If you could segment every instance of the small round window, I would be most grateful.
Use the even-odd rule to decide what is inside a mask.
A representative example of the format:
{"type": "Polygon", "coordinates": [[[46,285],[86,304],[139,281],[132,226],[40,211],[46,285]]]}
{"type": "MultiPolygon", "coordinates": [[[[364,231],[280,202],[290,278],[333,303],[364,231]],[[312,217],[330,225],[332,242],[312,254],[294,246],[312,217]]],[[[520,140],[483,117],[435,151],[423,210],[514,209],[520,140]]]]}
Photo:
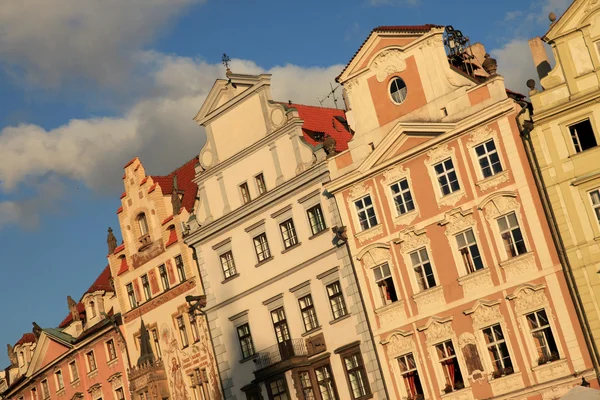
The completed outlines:
{"type": "Polygon", "coordinates": [[[390,83],[390,94],[393,102],[397,104],[401,104],[405,101],[407,93],[407,88],[405,83],[402,79],[398,77],[394,77],[390,83]]]}

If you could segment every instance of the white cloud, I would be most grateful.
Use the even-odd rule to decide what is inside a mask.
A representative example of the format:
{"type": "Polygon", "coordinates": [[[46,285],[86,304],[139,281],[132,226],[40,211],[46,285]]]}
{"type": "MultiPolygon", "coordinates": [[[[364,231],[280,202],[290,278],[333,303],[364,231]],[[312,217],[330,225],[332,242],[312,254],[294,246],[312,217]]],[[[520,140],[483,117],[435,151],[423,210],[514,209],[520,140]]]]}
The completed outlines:
{"type": "Polygon", "coordinates": [[[491,50],[490,54],[497,59],[498,65],[498,73],[504,77],[506,88],[527,95],[528,91],[526,84],[526,80],[538,78],[535,70],[527,40],[516,39],[511,41],[501,48],[491,50]]]}

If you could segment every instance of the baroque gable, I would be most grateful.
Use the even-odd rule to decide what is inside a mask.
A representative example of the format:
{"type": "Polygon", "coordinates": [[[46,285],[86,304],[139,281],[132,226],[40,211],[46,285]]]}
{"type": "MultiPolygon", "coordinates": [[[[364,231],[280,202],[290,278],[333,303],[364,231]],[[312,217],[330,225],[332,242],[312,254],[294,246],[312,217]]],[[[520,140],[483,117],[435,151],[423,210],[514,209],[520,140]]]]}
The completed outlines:
{"type": "Polygon", "coordinates": [[[568,33],[583,26],[593,22],[593,19],[600,10],[600,0],[575,0],[557,21],[554,22],[545,36],[550,41],[562,36],[563,34],[568,33]]]}

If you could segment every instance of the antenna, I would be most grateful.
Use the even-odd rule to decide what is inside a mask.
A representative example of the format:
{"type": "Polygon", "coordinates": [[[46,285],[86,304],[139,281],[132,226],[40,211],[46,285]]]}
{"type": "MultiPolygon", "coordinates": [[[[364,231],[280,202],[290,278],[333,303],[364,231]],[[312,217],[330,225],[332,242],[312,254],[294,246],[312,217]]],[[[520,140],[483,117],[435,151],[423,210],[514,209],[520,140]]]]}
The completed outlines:
{"type": "Polygon", "coordinates": [[[335,88],[333,86],[331,82],[330,85],[331,90],[323,99],[319,98],[317,98],[320,104],[321,107],[325,101],[331,97],[332,97],[336,110],[338,108],[337,104],[337,100],[338,100],[335,94],[335,91],[340,88],[341,85],[338,84],[335,88]]]}

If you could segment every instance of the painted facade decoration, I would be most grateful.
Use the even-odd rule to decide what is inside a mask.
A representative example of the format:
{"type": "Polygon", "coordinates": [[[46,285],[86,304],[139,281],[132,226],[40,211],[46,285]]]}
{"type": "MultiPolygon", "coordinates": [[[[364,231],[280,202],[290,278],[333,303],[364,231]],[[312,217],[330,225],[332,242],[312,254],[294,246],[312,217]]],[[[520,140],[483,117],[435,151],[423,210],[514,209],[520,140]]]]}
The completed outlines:
{"type": "Polygon", "coordinates": [[[328,161],[332,179],[325,189],[334,195],[339,205],[349,247],[357,266],[357,273],[391,399],[411,399],[558,398],[584,378],[596,385],[592,364],[537,192],[515,119],[521,108],[515,101],[524,97],[506,90],[502,76],[496,75],[487,60],[487,77],[469,73],[471,68],[450,65],[443,39],[449,32],[443,27],[429,25],[376,28],[337,79],[345,86],[349,118],[356,133],[348,149],[328,161]]]}

